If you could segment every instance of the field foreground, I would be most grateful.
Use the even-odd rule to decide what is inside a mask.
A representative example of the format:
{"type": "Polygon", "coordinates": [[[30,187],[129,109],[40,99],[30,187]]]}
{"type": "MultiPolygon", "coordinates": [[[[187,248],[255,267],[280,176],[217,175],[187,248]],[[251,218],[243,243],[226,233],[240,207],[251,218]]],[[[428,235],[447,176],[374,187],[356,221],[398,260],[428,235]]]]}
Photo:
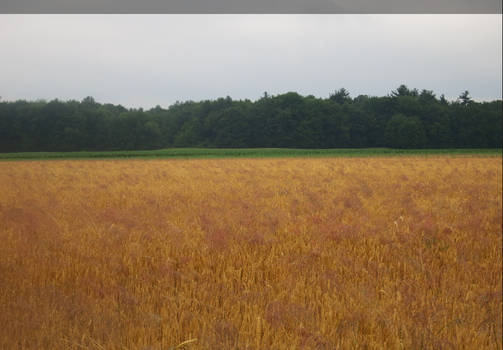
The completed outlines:
{"type": "Polygon", "coordinates": [[[369,158],[57,161],[1,162],[0,169],[0,349],[440,349],[502,349],[502,158],[458,158],[446,156],[418,158],[369,158]]]}

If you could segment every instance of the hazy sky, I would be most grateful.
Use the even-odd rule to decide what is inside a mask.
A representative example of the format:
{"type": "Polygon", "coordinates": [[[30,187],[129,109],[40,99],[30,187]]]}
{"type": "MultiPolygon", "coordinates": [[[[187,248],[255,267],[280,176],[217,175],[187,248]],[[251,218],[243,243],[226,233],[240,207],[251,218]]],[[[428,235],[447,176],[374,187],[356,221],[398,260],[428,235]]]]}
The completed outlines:
{"type": "Polygon", "coordinates": [[[80,99],[90,95],[100,102],[107,102],[132,107],[168,106],[176,101],[212,99],[228,95],[235,99],[257,99],[266,91],[272,95],[295,90],[303,95],[326,97],[334,90],[345,87],[353,97],[362,94],[381,96],[388,94],[403,82],[411,88],[428,89],[454,99],[466,88],[474,98],[484,100],[502,98],[502,19],[500,15],[0,15],[0,94],[3,100],[29,99],[80,99]]]}

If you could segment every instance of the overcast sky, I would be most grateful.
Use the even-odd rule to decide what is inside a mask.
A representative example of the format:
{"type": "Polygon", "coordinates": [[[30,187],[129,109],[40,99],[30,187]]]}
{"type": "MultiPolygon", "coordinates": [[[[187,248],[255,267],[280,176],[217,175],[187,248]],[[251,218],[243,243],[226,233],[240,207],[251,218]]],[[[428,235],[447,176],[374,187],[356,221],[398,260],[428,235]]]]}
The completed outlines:
{"type": "Polygon", "coordinates": [[[165,108],[176,101],[212,99],[229,95],[235,99],[257,99],[266,91],[273,94],[295,91],[303,95],[326,97],[337,88],[345,87],[354,97],[360,94],[379,96],[386,95],[403,83],[411,88],[428,89],[453,99],[467,89],[476,100],[502,99],[502,19],[500,15],[0,15],[0,94],[3,100],[76,99],[93,96],[98,102],[120,104],[125,106],[150,108],[158,104],[165,108]]]}

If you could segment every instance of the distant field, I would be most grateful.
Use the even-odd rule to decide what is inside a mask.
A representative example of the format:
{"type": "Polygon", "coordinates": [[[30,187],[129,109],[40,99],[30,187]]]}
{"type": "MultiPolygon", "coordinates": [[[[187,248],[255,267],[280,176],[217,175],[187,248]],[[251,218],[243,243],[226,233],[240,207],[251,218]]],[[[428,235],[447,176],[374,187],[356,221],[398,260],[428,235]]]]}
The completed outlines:
{"type": "Polygon", "coordinates": [[[195,350],[218,349],[502,349],[502,157],[441,157],[210,159],[186,160],[80,160],[0,162],[0,349],[75,349],[148,350],[174,349],[195,350]]]}
{"type": "Polygon", "coordinates": [[[421,149],[415,150],[380,148],[370,149],[276,149],[272,148],[268,149],[261,148],[253,149],[218,149],[196,148],[176,148],[174,149],[168,149],[141,151],[112,151],[90,152],[36,152],[14,153],[0,153],[0,160],[45,159],[81,159],[120,158],[232,158],[251,158],[274,157],[363,157],[386,156],[411,156],[434,155],[450,155],[471,156],[475,155],[494,156],[502,156],[502,149],[421,149]]]}

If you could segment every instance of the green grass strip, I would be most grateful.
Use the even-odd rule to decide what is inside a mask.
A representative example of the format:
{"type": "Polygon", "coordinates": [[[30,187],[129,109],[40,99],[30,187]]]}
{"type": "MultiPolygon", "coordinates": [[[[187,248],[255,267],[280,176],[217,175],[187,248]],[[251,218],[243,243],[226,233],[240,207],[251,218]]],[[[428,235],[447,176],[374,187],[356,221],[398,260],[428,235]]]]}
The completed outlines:
{"type": "Polygon", "coordinates": [[[143,158],[180,158],[184,159],[197,158],[251,158],[274,157],[371,157],[394,156],[426,156],[445,155],[468,156],[502,156],[502,149],[402,149],[380,148],[352,149],[301,149],[267,148],[226,149],[204,148],[173,148],[169,149],[134,151],[110,151],[56,152],[33,152],[11,153],[0,153],[0,160],[35,160],[68,159],[104,159],[143,158]]]}

